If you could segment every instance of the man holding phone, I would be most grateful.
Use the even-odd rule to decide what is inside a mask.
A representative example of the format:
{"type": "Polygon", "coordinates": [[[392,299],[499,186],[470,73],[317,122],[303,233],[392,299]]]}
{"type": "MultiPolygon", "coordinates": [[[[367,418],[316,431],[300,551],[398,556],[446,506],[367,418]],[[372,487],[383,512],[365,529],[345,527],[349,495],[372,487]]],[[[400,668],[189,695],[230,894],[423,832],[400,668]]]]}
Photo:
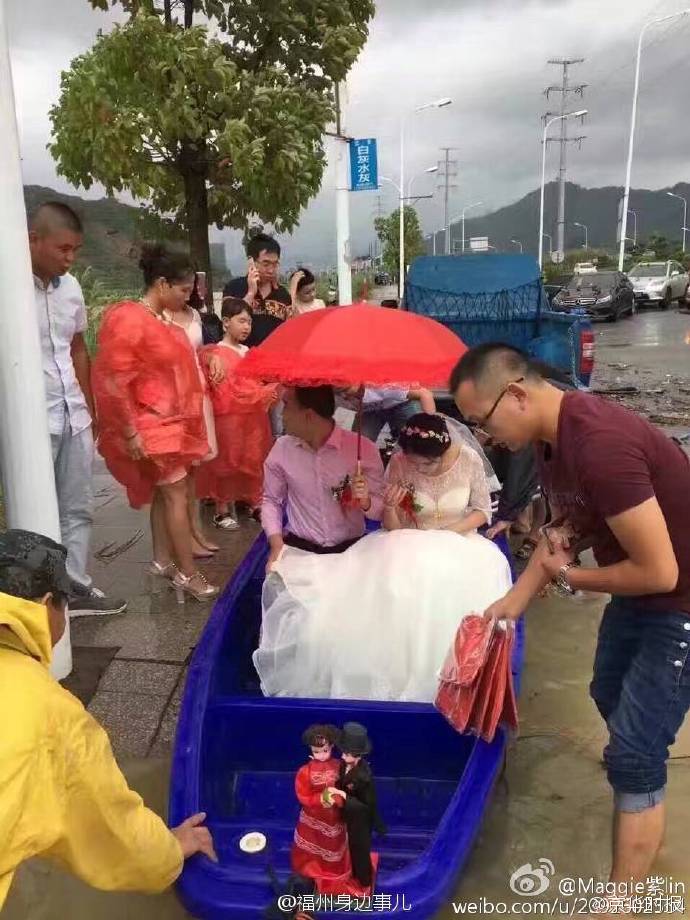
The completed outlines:
{"type": "Polygon", "coordinates": [[[253,311],[252,331],[246,343],[249,347],[257,346],[286,319],[292,315],[292,299],[289,291],[278,282],[281,250],[279,243],[271,236],[261,233],[250,239],[247,244],[248,266],[247,276],[233,279],[226,284],[222,295],[245,300],[253,311]]]}

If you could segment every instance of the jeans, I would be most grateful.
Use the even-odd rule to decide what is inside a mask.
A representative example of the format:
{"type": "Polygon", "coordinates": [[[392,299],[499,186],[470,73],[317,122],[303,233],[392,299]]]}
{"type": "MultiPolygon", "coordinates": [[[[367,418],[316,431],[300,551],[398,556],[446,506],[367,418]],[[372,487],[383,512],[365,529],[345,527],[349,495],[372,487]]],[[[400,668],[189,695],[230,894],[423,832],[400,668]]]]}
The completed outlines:
{"type": "Polygon", "coordinates": [[[62,541],[67,550],[67,569],[69,577],[79,585],[87,589],[91,587],[91,579],[87,572],[94,503],[92,481],[94,454],[94,445],[92,431],[90,427],[73,436],[67,417],[62,435],[51,435],[51,441],[62,541]]]}
{"type": "Polygon", "coordinates": [[[609,742],[604,751],[604,759],[610,783],[614,790],[616,805],[622,811],[638,812],[662,800],[667,779],[667,762],[669,750],[690,706],[690,614],[673,609],[659,610],[646,606],[644,598],[613,597],[606,609],[601,622],[590,693],[609,730],[609,742]]]}
{"type": "MultiPolygon", "coordinates": [[[[388,424],[393,437],[397,437],[400,430],[411,417],[421,411],[421,406],[417,400],[409,400],[389,408],[369,411],[363,411],[361,426],[362,435],[376,444],[380,434],[385,425],[388,424]]],[[[357,430],[357,421],[355,419],[354,430],[357,430]]]]}

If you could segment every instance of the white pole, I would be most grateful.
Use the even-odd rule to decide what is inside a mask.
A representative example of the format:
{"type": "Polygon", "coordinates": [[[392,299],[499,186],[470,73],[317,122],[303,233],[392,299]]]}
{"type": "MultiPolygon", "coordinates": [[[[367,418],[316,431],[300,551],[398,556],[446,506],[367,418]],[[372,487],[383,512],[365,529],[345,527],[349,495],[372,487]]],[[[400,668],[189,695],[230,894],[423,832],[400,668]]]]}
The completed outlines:
{"type": "Polygon", "coordinates": [[[681,11],[656,19],[648,21],[641,29],[638,42],[633,94],[626,175],[621,218],[619,257],[618,271],[623,271],[627,228],[627,214],[630,194],[631,176],[638,95],[639,91],[641,56],[642,45],[645,32],[648,27],[676,18],[690,14],[690,7],[681,11]]]}
{"type": "MultiPolygon", "coordinates": [[[[0,122],[4,130],[4,139],[0,147],[0,292],[0,455],[7,526],[41,533],[59,542],[61,537],[45,397],[41,352],[27,231],[27,217],[24,203],[20,156],[6,26],[4,0],[0,0],[0,122]]],[[[68,622],[63,638],[54,649],[52,671],[58,680],[66,677],[72,668],[68,622]]]]}
{"type": "Polygon", "coordinates": [[[538,248],[538,264],[541,269],[543,262],[543,239],[545,183],[546,153],[548,128],[555,122],[564,120],[573,117],[580,117],[587,114],[587,110],[579,110],[579,111],[561,114],[553,117],[545,123],[543,133],[542,148],[542,166],[540,200],[540,218],[538,248]]]}
{"type": "Polygon", "coordinates": [[[464,207],[461,215],[462,223],[462,238],[461,251],[463,255],[465,251],[465,211],[464,207]]]}
{"type": "Polygon", "coordinates": [[[344,83],[336,87],[336,102],[337,134],[341,136],[336,141],[338,148],[336,166],[336,236],[337,258],[338,296],[339,304],[352,304],[352,282],[350,262],[350,226],[349,203],[350,185],[349,142],[343,138],[344,132],[342,113],[342,96],[346,87],[344,83]]]}
{"type": "Polygon", "coordinates": [[[677,193],[667,192],[667,196],[675,198],[682,201],[684,206],[684,212],[682,232],[683,233],[682,244],[682,250],[684,254],[686,250],[686,239],[687,217],[687,199],[682,196],[675,194],[677,193]]]}
{"type": "Polygon", "coordinates": [[[404,296],[405,278],[405,253],[404,230],[404,121],[403,117],[400,127],[400,168],[399,191],[399,298],[401,307],[404,296]]]}

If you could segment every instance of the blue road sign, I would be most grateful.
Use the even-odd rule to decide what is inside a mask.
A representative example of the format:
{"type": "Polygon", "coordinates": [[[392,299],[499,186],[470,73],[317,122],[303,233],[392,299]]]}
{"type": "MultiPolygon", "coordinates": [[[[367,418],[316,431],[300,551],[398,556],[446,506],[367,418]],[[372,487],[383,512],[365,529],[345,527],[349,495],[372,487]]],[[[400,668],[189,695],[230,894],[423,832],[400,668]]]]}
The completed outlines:
{"type": "Polygon", "coordinates": [[[376,190],[378,186],[377,140],[371,139],[355,139],[350,141],[351,191],[361,191],[376,190]]]}

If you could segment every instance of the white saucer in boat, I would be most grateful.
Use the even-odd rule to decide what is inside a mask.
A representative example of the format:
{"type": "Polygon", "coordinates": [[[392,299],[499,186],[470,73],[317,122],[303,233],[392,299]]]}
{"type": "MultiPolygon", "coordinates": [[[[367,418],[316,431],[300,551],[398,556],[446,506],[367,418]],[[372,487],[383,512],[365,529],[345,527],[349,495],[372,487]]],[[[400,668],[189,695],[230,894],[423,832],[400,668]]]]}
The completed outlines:
{"type": "Polygon", "coordinates": [[[239,847],[243,852],[252,854],[260,852],[266,847],[267,841],[266,836],[259,832],[254,831],[246,834],[239,840],[239,847]]]}

